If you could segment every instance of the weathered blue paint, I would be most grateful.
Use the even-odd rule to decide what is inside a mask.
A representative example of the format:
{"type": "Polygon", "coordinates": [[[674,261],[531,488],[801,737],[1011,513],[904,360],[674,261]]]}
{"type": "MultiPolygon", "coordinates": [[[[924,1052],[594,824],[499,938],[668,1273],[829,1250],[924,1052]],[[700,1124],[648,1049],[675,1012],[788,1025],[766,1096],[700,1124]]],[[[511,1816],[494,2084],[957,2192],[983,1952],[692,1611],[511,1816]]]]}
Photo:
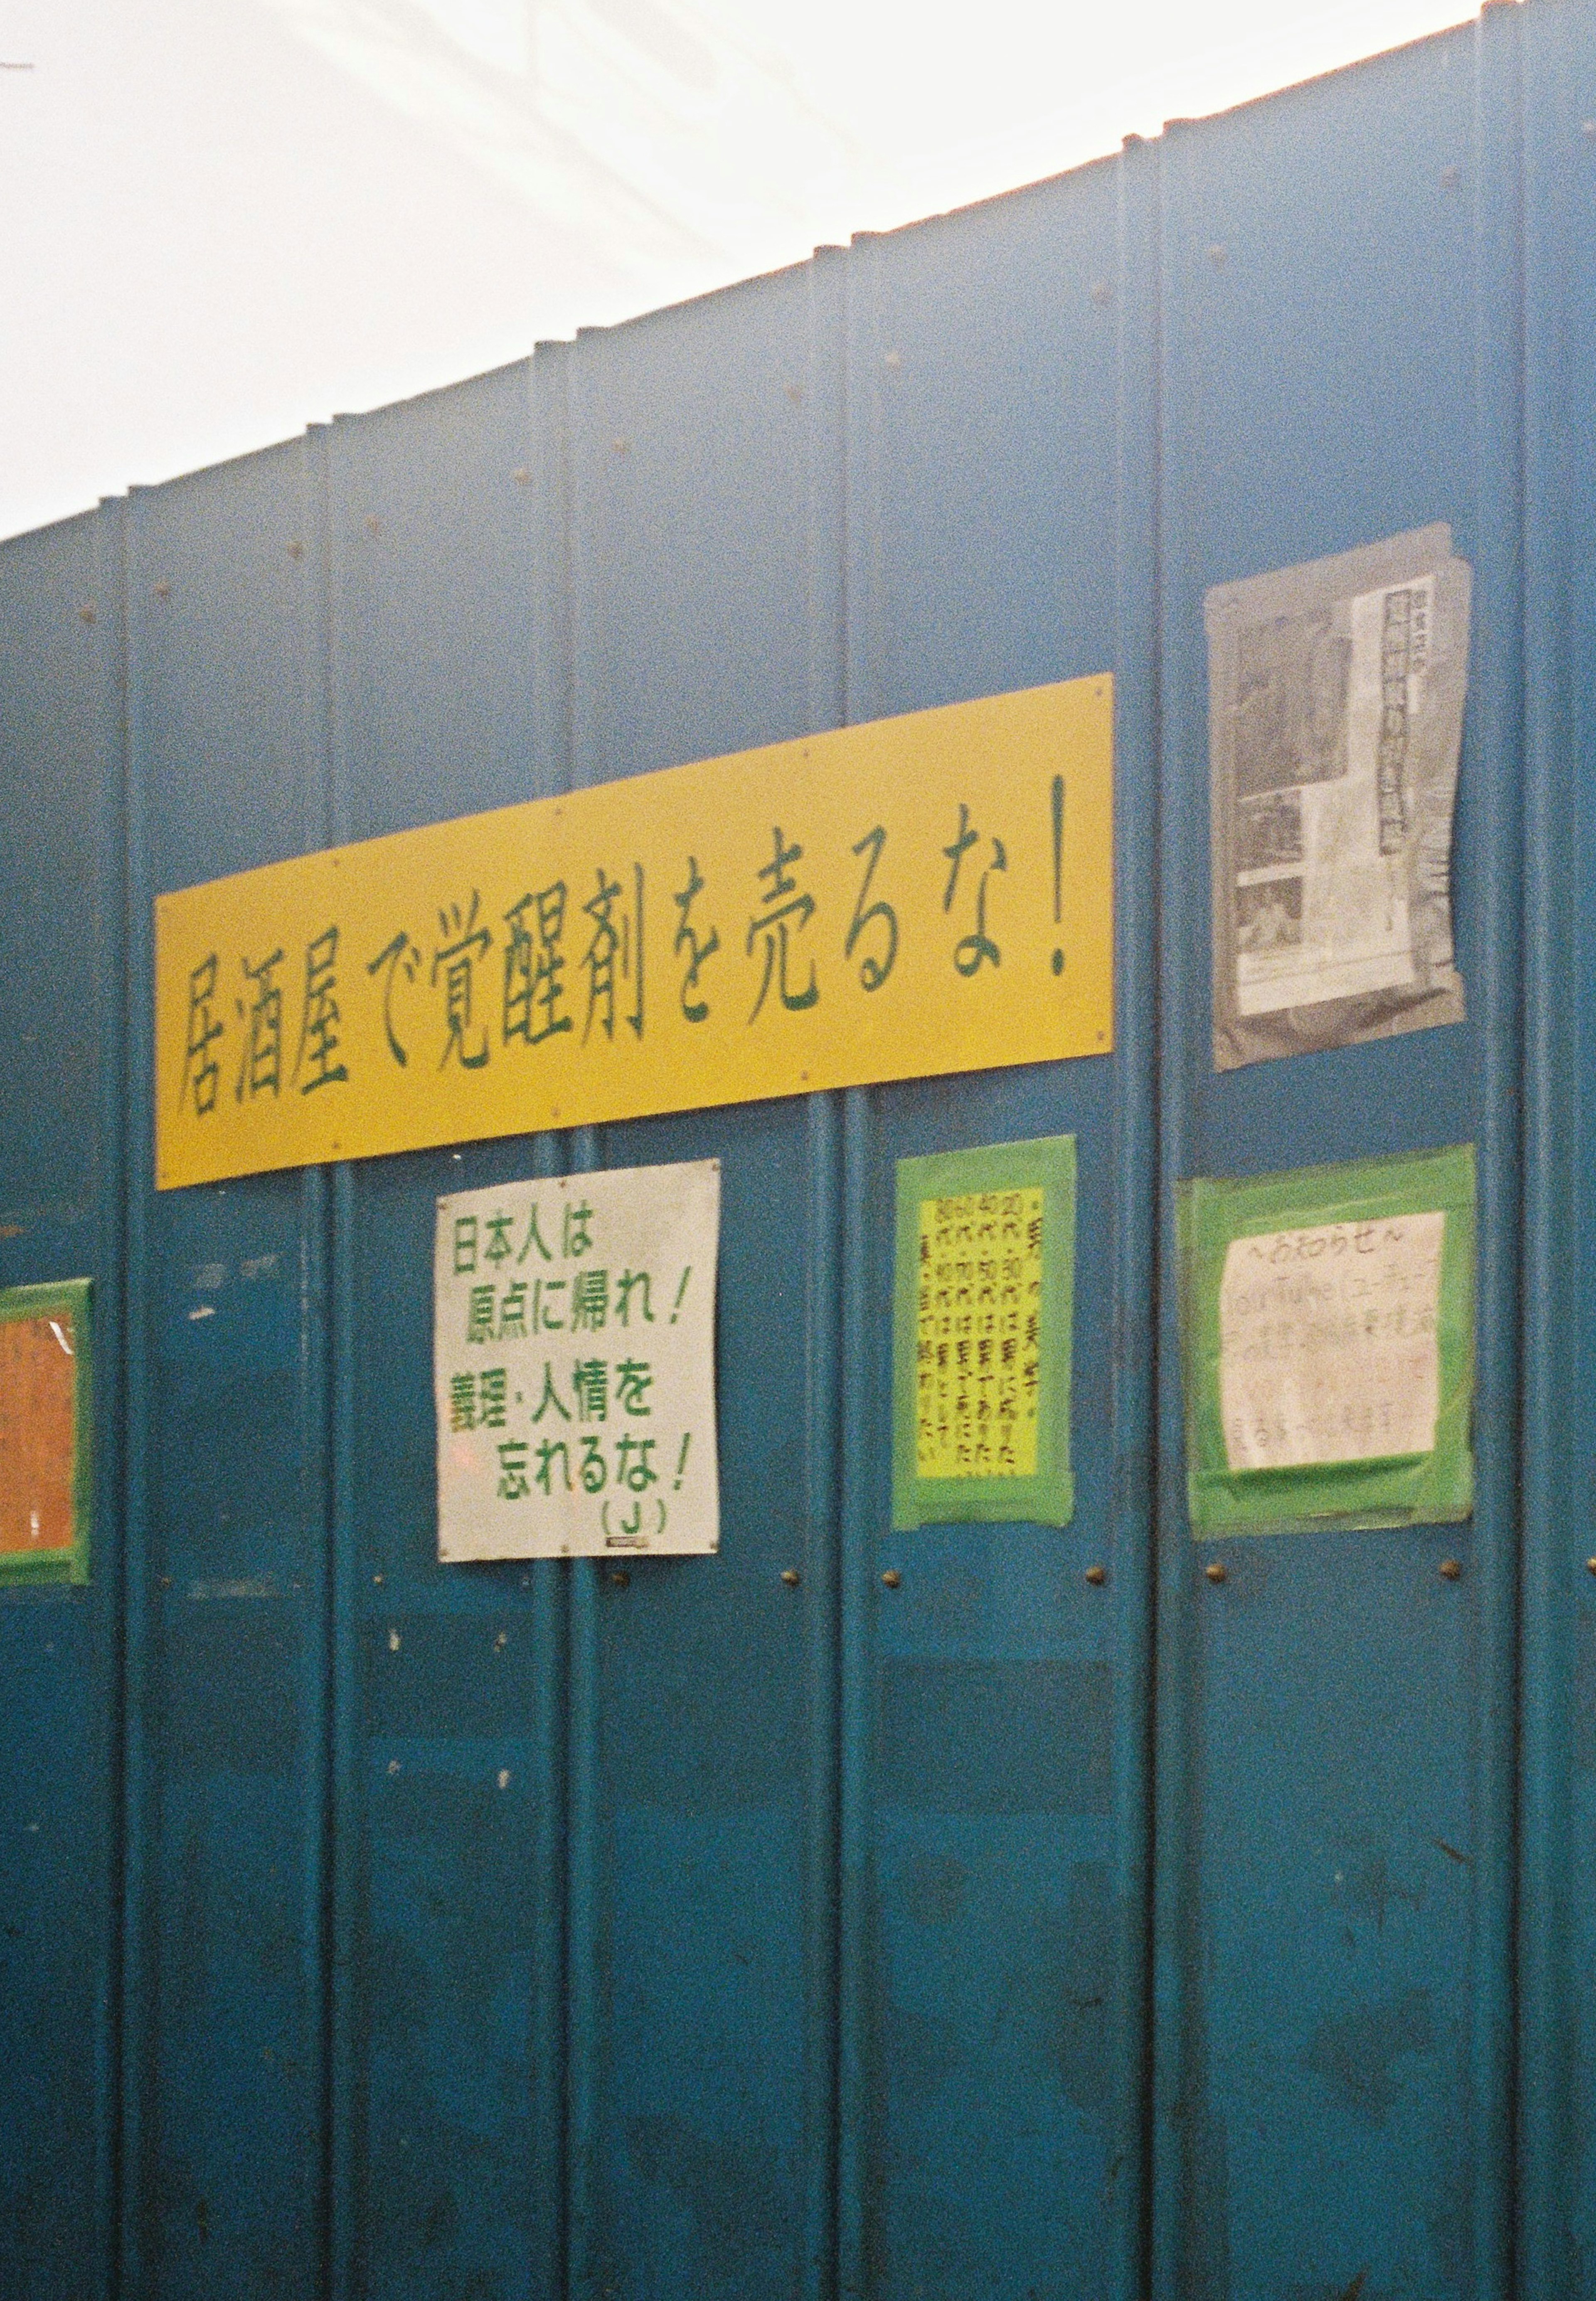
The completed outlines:
{"type": "MultiPolygon", "coordinates": [[[[150,2288],[177,2296],[214,2290],[219,2255],[237,2292],[262,2295],[298,2289],[321,2272],[322,2054],[322,1865],[324,1829],[325,1307],[320,1179],[288,1174],[157,1201],[150,1196],[150,1071],[142,1042],[131,1072],[130,1167],[140,1217],[130,1256],[129,1378],[139,1399],[129,1435],[134,1474],[129,1547],[127,2074],[122,2201],[128,2255],[150,2288]]],[[[131,498],[127,517],[130,794],[138,895],[186,883],[198,868],[235,869],[303,850],[326,839],[323,745],[313,712],[314,636],[305,602],[314,565],[289,551],[313,510],[305,446],[296,444],[131,498]]],[[[147,911],[133,910],[134,983],[147,986],[147,911]]]]}
{"type": "Polygon", "coordinates": [[[13,1591],[0,1605],[0,2001],[6,2008],[0,2082],[0,2289],[24,2301],[105,2292],[113,2258],[117,2035],[110,1980],[115,1970],[121,1494],[119,1460],[123,1125],[121,1003],[104,996],[122,962],[121,506],[18,541],[0,556],[0,911],[6,921],[0,979],[0,1285],[83,1275],[92,1276],[98,1427],[91,1586],[13,1591]]]}
{"type": "Polygon", "coordinates": [[[1138,2290],[1144,1868],[1151,1143],[1151,582],[1144,439],[1122,439],[1149,405],[1150,172],[1139,155],[856,250],[850,289],[848,717],[867,718],[1099,669],[1126,643],[1116,753],[1117,888],[1143,949],[1122,985],[1115,1058],[852,1094],[844,1227],[849,1260],[844,1661],[846,2155],[840,2291],[908,2301],[921,2291],[1083,2297],[1138,2290]],[[1065,1132],[1077,1135],[1080,1204],[1075,1286],[1074,1523],[1063,1533],[1019,1525],[890,1532],[893,1162],[929,1150],[1065,1132]],[[976,352],[999,336],[1011,350],[996,368],[976,352]]]}
{"type": "Polygon", "coordinates": [[[1596,461],[1591,455],[1592,378],[1596,375],[1596,255],[1589,226],[1596,188],[1596,12],[1576,0],[1541,0],[1524,21],[1525,468],[1525,1185],[1521,1870],[1518,1920],[1519,2288],[1558,2301],[1587,2301],[1596,2291],[1596,2042],[1589,2015],[1596,1880],[1596,1579],[1585,1563],[1595,1550],[1590,1469],[1596,1437],[1596,1264],[1588,1183],[1596,1109],[1596,1045],[1584,1015],[1594,964],[1590,891],[1596,883],[1596,461]]]}
{"type": "Polygon", "coordinates": [[[1258,2301],[1291,2290],[1505,2294],[1508,2271],[1512,1725],[1517,1294],[1517,665],[1515,16],[1500,11],[1482,24],[1164,139],[1164,890],[1162,1143],[1166,1185],[1182,1175],[1263,1172],[1375,1151],[1472,1141],[1480,1145],[1482,1210],[1477,1512],[1467,1530],[1255,1539],[1225,1546],[1226,1584],[1210,1585],[1184,1529],[1175,1319],[1166,1284],[1158,1697],[1159,1848],[1154,2292],[1258,2301]],[[1458,1027],[1215,1075],[1209,1064],[1204,588],[1241,573],[1305,560],[1435,518],[1447,518],[1476,576],[1475,636],[1454,874],[1470,1019],[1458,1027]],[[1464,1562],[1458,1582],[1437,1575],[1447,1551],[1464,1562]]]}
{"type": "Polygon", "coordinates": [[[1,2286],[31,2301],[324,2295],[330,2301],[1132,2301],[1596,2296],[1590,2021],[1592,1236],[1579,1196],[1596,1084],[1583,1014],[1596,846],[1596,475],[1588,449],[1596,343],[1596,4],[1534,1],[1009,197],[644,320],[0,547],[0,1280],[93,1273],[100,1414],[95,1577],[88,1591],[0,1595],[1,2286]],[[155,1198],[150,1186],[149,900],[155,891],[297,851],[873,715],[1112,667],[1117,690],[1117,1050],[1103,1059],[497,1142],[155,1198]],[[1458,1028],[1215,1076],[1209,1062],[1205,586],[1443,517],[1475,570],[1475,633],[1454,891],[1470,1019],[1458,1028]],[[1167,1207],[1173,1181],[1466,1140],[1481,1151],[1479,1508],[1469,1527],[1233,1543],[1213,1586],[1187,1541],[1167,1207]],[[716,1560],[439,1569],[433,1557],[429,1251],[433,1197],[462,1184],[706,1154],[723,1161],[723,1552],[716,1560]],[[1060,1130],[1080,1143],[1074,1526],[888,1531],[891,1168],[899,1155],[1060,1130]]]}
{"type": "MultiPolygon", "coordinates": [[[[546,1565],[441,1569],[434,1558],[430,1266],[434,1198],[534,1167],[535,1146],[508,1141],[368,1164],[348,1173],[339,1196],[346,1335],[335,1377],[345,1575],[334,1677],[346,1691],[338,1767],[337,2029],[342,2114],[332,2136],[337,2229],[333,2289],[357,2295],[553,2290],[558,2274],[560,1585],[546,1565]]],[[[328,540],[333,811],[339,837],[362,837],[435,817],[441,786],[481,810],[531,794],[533,663],[527,623],[535,533],[528,375],[522,364],[378,414],[335,423],[329,439],[328,540]]]]}
{"type": "MultiPolygon", "coordinates": [[[[821,2296],[829,2280],[834,1626],[831,1593],[834,1396],[836,1336],[833,1121],[827,1106],[779,1102],[582,1131],[572,1164],[615,1167],[714,1155],[722,1160],[723,1236],[718,1325],[723,1551],[706,1576],[685,1560],[624,1560],[623,1577],[588,1566],[572,1574],[571,2295],[821,2296]]],[[[570,371],[572,778],[579,785],[829,724],[838,685],[840,280],[823,265],[790,272],[580,343],[570,371]]],[[[652,996],[675,997],[673,970],[657,970],[652,996]]]]}

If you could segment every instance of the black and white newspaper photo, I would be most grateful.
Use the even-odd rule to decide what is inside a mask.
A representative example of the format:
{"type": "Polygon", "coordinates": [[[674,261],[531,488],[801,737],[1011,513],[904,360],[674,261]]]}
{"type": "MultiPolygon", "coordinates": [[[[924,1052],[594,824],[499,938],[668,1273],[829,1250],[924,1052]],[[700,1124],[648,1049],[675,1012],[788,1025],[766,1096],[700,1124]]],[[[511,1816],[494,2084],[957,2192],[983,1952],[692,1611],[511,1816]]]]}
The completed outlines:
{"type": "Polygon", "coordinates": [[[1467,674],[1471,569],[1452,555],[1450,529],[1440,523],[1352,552],[1213,588],[1206,597],[1209,668],[1215,1064],[1220,1071],[1283,1055],[1345,1045],[1463,1018],[1463,985],[1454,962],[1450,898],[1452,827],[1467,674]]]}

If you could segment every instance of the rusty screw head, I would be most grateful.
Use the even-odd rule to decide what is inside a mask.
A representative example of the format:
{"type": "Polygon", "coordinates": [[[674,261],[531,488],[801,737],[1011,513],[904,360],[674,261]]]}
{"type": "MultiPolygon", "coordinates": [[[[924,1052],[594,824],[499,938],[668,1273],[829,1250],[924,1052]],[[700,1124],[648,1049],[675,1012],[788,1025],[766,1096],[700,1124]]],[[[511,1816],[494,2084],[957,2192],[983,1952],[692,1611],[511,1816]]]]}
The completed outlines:
{"type": "Polygon", "coordinates": [[[802,1580],[799,1571],[792,1567],[782,1570],[781,1577],[784,1585],[790,1587],[798,1587],[802,1580]]]}
{"type": "Polygon", "coordinates": [[[1453,1558],[1447,1558],[1441,1561],[1439,1570],[1441,1577],[1450,1581],[1455,1581],[1460,1578],[1462,1572],[1462,1567],[1460,1561],[1453,1558]]]}
{"type": "Polygon", "coordinates": [[[899,1588],[901,1582],[901,1574],[897,1569],[889,1569],[882,1573],[882,1579],[884,1586],[892,1589],[899,1588]]]}
{"type": "Polygon", "coordinates": [[[1107,1569],[1100,1564],[1093,1564],[1085,1569],[1085,1578],[1089,1585],[1099,1587],[1107,1582],[1107,1569]]]}
{"type": "Polygon", "coordinates": [[[1596,1557],[1592,1557],[1586,1560],[1587,1570],[1596,1577],[1596,1557]]]}
{"type": "Polygon", "coordinates": [[[625,1569],[617,1569],[611,1571],[608,1577],[613,1586],[618,1588],[627,1588],[630,1584],[630,1574],[625,1569]]]}
{"type": "Polygon", "coordinates": [[[1217,1585],[1224,1582],[1227,1577],[1226,1567],[1221,1560],[1213,1560],[1205,1567],[1204,1571],[1207,1577],[1210,1582],[1217,1585]]]}

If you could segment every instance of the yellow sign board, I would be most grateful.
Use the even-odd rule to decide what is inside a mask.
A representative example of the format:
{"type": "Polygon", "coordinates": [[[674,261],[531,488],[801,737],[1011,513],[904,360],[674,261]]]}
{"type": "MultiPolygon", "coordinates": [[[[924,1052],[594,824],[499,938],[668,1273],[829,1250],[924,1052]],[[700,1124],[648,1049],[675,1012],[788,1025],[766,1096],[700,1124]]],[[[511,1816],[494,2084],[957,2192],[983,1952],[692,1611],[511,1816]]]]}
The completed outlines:
{"type": "Polygon", "coordinates": [[[1105,1052],[1112,1044],[1112,680],[1106,674],[823,733],[297,858],[159,898],[155,906],[157,1182],[162,1189],[312,1163],[864,1084],[1105,1052]]]}

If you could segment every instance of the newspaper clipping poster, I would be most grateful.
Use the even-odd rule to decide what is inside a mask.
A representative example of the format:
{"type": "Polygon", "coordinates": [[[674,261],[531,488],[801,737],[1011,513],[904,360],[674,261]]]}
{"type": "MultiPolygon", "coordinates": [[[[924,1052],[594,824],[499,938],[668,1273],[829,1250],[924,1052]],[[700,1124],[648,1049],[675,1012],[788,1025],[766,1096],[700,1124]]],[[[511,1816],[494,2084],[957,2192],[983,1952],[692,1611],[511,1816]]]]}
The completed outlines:
{"type": "Polygon", "coordinates": [[[438,1435],[439,1556],[443,1560],[712,1552],[719,1543],[714,1347],[720,1183],[718,1160],[510,1183],[440,1198],[436,1204],[434,1366],[438,1435]]]}
{"type": "Polygon", "coordinates": [[[1471,569],[1452,555],[1450,527],[1439,523],[1342,555],[1214,588],[1205,602],[1209,656],[1215,1062],[1220,1071],[1283,1055],[1347,1045],[1463,1018],[1464,989],[1454,963],[1450,892],[1452,827],[1467,674],[1471,569]]]}

